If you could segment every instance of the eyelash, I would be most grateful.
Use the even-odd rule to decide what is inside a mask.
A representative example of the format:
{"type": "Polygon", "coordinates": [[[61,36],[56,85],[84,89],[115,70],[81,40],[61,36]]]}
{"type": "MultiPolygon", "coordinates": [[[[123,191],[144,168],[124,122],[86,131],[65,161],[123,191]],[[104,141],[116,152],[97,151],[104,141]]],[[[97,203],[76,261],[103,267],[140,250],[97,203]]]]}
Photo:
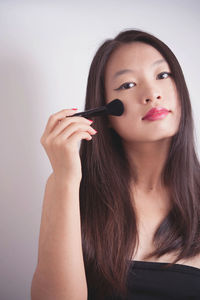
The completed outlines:
{"type": "MultiPolygon", "coordinates": [[[[134,82],[127,82],[123,84],[118,88],[114,90],[127,90],[124,88],[123,87],[128,84],[132,83],[134,82]]],[[[159,73],[158,76],[160,75],[167,74],[168,76],[172,76],[172,73],[168,72],[161,72],[163,73],[159,73]]]]}

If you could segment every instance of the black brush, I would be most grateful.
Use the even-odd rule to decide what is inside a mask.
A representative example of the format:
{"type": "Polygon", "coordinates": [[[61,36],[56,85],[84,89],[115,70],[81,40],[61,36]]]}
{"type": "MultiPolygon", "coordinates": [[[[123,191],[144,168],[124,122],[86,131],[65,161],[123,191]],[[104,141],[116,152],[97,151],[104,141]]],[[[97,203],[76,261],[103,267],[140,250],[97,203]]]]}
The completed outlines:
{"type": "Polygon", "coordinates": [[[106,115],[106,114],[109,115],[120,116],[123,114],[124,110],[124,106],[121,100],[117,99],[114,99],[114,100],[107,104],[108,105],[98,107],[93,109],[86,110],[86,111],[73,114],[74,115],[66,116],[67,117],[79,116],[86,117],[90,117],[106,115]]]}

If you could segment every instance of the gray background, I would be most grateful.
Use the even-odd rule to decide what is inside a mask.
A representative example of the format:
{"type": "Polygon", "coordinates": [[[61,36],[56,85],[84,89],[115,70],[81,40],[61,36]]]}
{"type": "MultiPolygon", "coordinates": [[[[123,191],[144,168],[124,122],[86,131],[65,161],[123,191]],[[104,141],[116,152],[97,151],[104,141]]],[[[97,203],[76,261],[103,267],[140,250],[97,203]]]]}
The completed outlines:
{"type": "Polygon", "coordinates": [[[1,112],[0,122],[1,134],[1,170],[0,177],[1,203],[0,218],[1,222],[0,289],[0,300],[25,300],[30,299],[30,290],[32,277],[37,263],[38,242],[45,183],[52,169],[46,153],[40,143],[40,139],[50,115],[62,109],[77,107],[79,111],[83,110],[88,72],[91,61],[97,49],[105,39],[112,38],[120,31],[126,29],[138,29],[145,30],[155,35],[166,43],[178,58],[183,70],[190,94],[195,122],[195,132],[198,152],[200,155],[200,143],[199,139],[200,121],[199,77],[200,69],[199,51],[200,47],[200,37],[199,33],[200,23],[200,1],[173,0],[169,1],[143,0],[137,1],[125,0],[75,1],[0,1],[0,90],[1,112]]]}

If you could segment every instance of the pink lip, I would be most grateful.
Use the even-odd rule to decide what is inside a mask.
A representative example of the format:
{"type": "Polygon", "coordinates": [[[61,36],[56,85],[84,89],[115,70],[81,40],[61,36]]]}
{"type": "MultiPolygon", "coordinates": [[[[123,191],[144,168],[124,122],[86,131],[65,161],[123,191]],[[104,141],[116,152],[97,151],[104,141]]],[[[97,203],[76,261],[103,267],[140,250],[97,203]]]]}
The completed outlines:
{"type": "Polygon", "coordinates": [[[142,119],[143,120],[147,120],[145,119],[151,120],[155,120],[164,118],[170,111],[162,107],[156,107],[158,108],[153,108],[149,111],[148,112],[142,119]]]}
{"type": "Polygon", "coordinates": [[[147,117],[143,118],[143,120],[148,120],[152,121],[165,118],[168,114],[170,112],[164,112],[160,113],[157,113],[147,117]]]}

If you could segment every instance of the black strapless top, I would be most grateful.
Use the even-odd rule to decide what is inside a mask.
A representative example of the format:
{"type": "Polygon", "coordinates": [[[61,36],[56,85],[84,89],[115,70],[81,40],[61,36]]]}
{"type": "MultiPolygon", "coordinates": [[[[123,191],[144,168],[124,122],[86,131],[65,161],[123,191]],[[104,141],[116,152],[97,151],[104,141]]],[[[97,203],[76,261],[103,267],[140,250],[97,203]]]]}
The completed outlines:
{"type": "MultiPolygon", "coordinates": [[[[105,298],[107,300],[151,300],[200,300],[200,269],[190,266],[178,264],[173,265],[167,269],[164,269],[161,267],[168,264],[166,263],[137,261],[133,260],[131,264],[127,282],[129,293],[128,298],[124,299],[119,297],[105,298]]],[[[88,289],[88,300],[95,300],[95,296],[92,290],[88,289]]]]}

